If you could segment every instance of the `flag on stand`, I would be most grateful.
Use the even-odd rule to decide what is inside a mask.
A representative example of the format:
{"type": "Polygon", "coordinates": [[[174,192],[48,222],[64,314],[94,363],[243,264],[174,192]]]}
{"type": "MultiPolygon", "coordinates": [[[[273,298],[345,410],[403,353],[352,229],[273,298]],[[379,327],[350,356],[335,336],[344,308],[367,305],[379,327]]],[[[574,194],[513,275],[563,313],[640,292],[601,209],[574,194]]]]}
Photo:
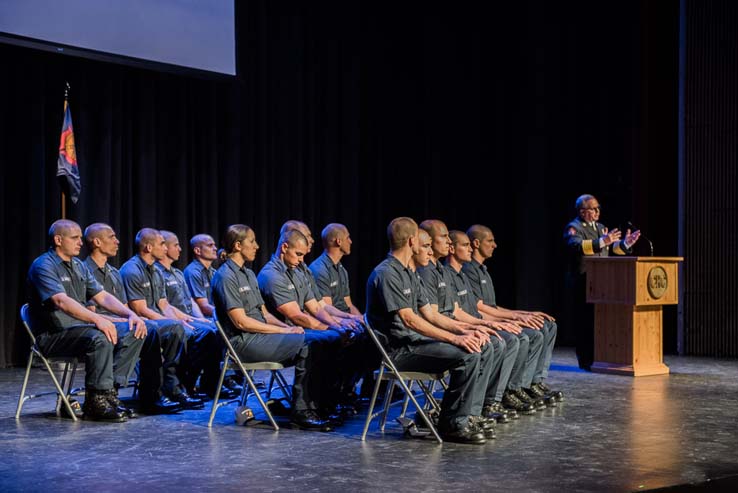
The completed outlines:
{"type": "Polygon", "coordinates": [[[73,129],[71,111],[67,100],[65,98],[64,107],[64,117],[60,140],[59,153],[57,164],[57,177],[65,176],[68,184],[71,201],[76,204],[79,198],[81,190],[81,183],[76,154],[73,129]]]}

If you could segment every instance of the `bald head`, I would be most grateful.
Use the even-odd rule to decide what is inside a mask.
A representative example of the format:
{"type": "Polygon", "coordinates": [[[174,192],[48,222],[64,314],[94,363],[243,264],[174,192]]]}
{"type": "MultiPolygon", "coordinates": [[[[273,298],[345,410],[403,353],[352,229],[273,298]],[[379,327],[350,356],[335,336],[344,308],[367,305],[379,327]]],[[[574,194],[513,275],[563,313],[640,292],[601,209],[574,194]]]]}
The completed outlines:
{"type": "Polygon", "coordinates": [[[447,228],[444,222],[436,219],[423,220],[425,221],[420,223],[419,227],[428,233],[431,238],[436,236],[446,234],[447,228]]]}
{"type": "Polygon", "coordinates": [[[348,229],[343,224],[335,223],[331,223],[326,226],[323,230],[321,234],[321,238],[323,243],[324,249],[334,245],[337,239],[345,237],[348,233],[348,229]]]}
{"type": "Polygon", "coordinates": [[[140,230],[136,235],[134,244],[138,252],[143,251],[147,245],[154,245],[161,234],[158,230],[151,228],[144,228],[140,230]]]}
{"type": "Polygon", "coordinates": [[[73,232],[77,230],[81,230],[80,226],[76,222],[69,220],[65,219],[61,219],[52,223],[48,232],[48,237],[51,246],[55,245],[55,240],[53,239],[57,236],[69,236],[73,232]]]}
{"type": "Polygon", "coordinates": [[[280,236],[289,231],[298,230],[296,231],[304,232],[304,230],[310,230],[304,222],[297,220],[287,220],[282,226],[280,230],[280,236]]]}
{"type": "Polygon", "coordinates": [[[406,217],[400,217],[392,220],[387,229],[387,234],[391,250],[395,251],[400,249],[407,245],[408,240],[416,236],[418,229],[417,223],[412,218],[406,217]]]}
{"type": "Polygon", "coordinates": [[[92,223],[84,230],[84,238],[88,248],[90,251],[94,251],[96,244],[102,242],[104,238],[114,232],[111,226],[104,223],[92,223]],[[97,238],[98,242],[95,241],[97,238]]]}
{"type": "Polygon", "coordinates": [[[295,230],[288,230],[281,234],[278,245],[278,251],[280,250],[282,245],[285,244],[289,247],[295,247],[299,244],[304,244],[306,247],[308,244],[307,238],[299,230],[293,229],[295,230]]]}
{"type": "Polygon", "coordinates": [[[482,225],[476,224],[469,227],[466,233],[474,247],[475,240],[481,242],[485,239],[490,235],[492,235],[492,231],[489,227],[482,225]]]}

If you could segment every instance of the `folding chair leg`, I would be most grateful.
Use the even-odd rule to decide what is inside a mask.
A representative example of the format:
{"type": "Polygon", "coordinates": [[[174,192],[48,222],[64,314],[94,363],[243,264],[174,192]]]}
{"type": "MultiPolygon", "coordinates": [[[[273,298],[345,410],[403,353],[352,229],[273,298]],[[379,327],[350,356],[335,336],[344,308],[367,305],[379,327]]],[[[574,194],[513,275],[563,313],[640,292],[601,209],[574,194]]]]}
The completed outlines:
{"type": "Polygon", "coordinates": [[[384,370],[384,366],[382,365],[377,376],[377,377],[370,402],[368,412],[363,431],[361,439],[363,441],[365,441],[368,429],[371,421],[373,417],[373,413],[376,401],[381,383],[384,370]]]}
{"type": "Polygon", "coordinates": [[[241,369],[248,386],[254,394],[258,401],[260,405],[269,419],[275,431],[279,431],[279,427],[273,417],[269,409],[255,385],[252,378],[242,365],[241,369]]]}
{"type": "Polygon", "coordinates": [[[220,374],[218,383],[216,387],[208,423],[208,427],[211,428],[218,405],[221,390],[226,373],[228,369],[229,363],[229,355],[226,353],[222,369],[220,374]]]}
{"type": "MultiPolygon", "coordinates": [[[[404,417],[406,415],[409,402],[409,398],[406,394],[403,400],[403,405],[401,410],[400,417],[404,417]]],[[[407,384],[408,388],[412,389],[413,384],[413,380],[408,380],[407,384]]]]}
{"type": "Polygon", "coordinates": [[[56,377],[49,363],[45,358],[41,358],[47,370],[53,381],[59,395],[60,395],[64,405],[72,419],[75,423],[78,420],[74,412],[64,391],[56,377]]]}
{"type": "Polygon", "coordinates": [[[33,350],[31,352],[28,361],[20,395],[19,398],[15,418],[18,419],[20,415],[23,405],[25,401],[25,396],[27,385],[34,356],[33,350]]]}
{"type": "MultiPolygon", "coordinates": [[[[66,397],[69,398],[72,387],[72,383],[73,373],[70,369],[70,363],[65,363],[61,381],[60,383],[66,397]]],[[[56,416],[61,416],[62,399],[60,395],[58,395],[56,401],[55,412],[56,416]]]]}
{"type": "Polygon", "coordinates": [[[419,404],[415,397],[402,379],[397,379],[398,382],[409,397],[415,406],[418,412],[419,413],[439,444],[443,444],[443,441],[439,435],[433,424],[425,412],[419,404]]]}
{"type": "Polygon", "coordinates": [[[380,431],[384,432],[386,422],[388,415],[392,397],[394,389],[394,380],[387,381],[388,382],[383,411],[380,420],[380,431]]]}
{"type": "Polygon", "coordinates": [[[292,401],[292,394],[287,383],[284,378],[278,370],[272,370],[273,375],[284,397],[291,403],[292,401]]]}

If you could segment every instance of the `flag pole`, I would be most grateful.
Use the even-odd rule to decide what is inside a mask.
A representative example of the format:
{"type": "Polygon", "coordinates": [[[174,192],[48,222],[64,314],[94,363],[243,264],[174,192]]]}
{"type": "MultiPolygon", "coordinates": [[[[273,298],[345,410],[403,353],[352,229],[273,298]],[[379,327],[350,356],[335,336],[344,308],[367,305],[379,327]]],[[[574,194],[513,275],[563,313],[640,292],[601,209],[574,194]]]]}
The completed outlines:
{"type": "MultiPolygon", "coordinates": [[[[61,194],[61,219],[66,219],[66,193],[62,187],[61,194]]],[[[68,81],[65,81],[64,99],[65,103],[68,103],[68,95],[70,87],[68,81]]]]}

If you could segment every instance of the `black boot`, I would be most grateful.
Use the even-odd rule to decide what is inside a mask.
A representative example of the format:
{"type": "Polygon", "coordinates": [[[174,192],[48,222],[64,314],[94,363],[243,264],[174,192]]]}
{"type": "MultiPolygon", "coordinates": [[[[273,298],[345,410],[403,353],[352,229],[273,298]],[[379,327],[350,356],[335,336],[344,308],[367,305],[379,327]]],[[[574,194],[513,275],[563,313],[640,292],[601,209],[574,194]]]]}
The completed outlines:
{"type": "Polygon", "coordinates": [[[118,392],[118,388],[113,388],[112,390],[106,391],[106,397],[111,404],[120,412],[124,413],[126,417],[130,419],[134,419],[138,417],[138,415],[133,409],[129,408],[119,399],[118,392]]]}
{"type": "Polygon", "coordinates": [[[96,421],[121,422],[127,421],[127,417],[124,413],[119,411],[111,404],[107,398],[108,391],[92,390],[86,391],[86,397],[83,405],[84,419],[96,421]]]}

